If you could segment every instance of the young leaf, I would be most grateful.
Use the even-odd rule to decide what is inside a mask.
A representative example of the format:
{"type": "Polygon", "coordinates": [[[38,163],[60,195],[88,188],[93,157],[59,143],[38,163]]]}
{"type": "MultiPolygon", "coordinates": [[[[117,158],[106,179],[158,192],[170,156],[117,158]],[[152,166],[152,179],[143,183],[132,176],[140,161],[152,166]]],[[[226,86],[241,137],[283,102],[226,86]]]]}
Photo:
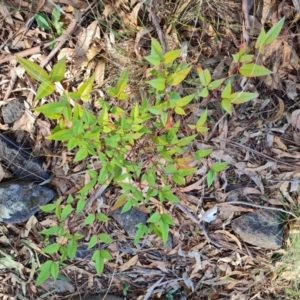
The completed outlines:
{"type": "Polygon", "coordinates": [[[214,172],[219,172],[225,169],[228,164],[228,162],[218,162],[220,163],[216,163],[211,166],[210,170],[214,172]]]}
{"type": "Polygon", "coordinates": [[[43,264],[42,264],[40,268],[40,272],[38,276],[36,281],[36,285],[39,285],[44,282],[44,281],[50,277],[51,273],[51,268],[53,261],[48,260],[43,264]]]}
{"type": "Polygon", "coordinates": [[[88,156],[88,150],[85,148],[81,148],[76,154],[74,160],[74,162],[80,161],[84,159],[88,156]]]}
{"type": "Polygon", "coordinates": [[[175,86],[182,82],[186,77],[189,73],[191,69],[191,67],[190,67],[183,69],[176,72],[172,74],[167,77],[167,81],[166,82],[168,85],[175,86]]]}
{"type": "Polygon", "coordinates": [[[199,97],[206,98],[209,94],[208,88],[206,87],[204,88],[203,88],[199,94],[199,97]]]}
{"type": "Polygon", "coordinates": [[[222,99],[221,104],[222,108],[228,113],[231,115],[232,113],[232,107],[231,100],[229,99],[222,99]]]}
{"type": "Polygon", "coordinates": [[[161,219],[159,223],[161,232],[163,243],[165,244],[167,243],[169,230],[169,225],[162,220],[161,219]]]}
{"type": "Polygon", "coordinates": [[[144,58],[153,65],[155,66],[159,66],[161,62],[161,58],[160,56],[155,54],[150,54],[152,55],[146,56],[144,58]]]}
{"type": "Polygon", "coordinates": [[[155,223],[159,221],[161,217],[162,216],[158,213],[160,212],[156,212],[154,213],[149,217],[151,218],[148,218],[147,222],[151,223],[155,223]]]}
{"type": "Polygon", "coordinates": [[[95,214],[89,214],[85,219],[85,221],[83,223],[84,227],[86,225],[88,225],[94,222],[95,220],[95,214]]]}
{"type": "Polygon", "coordinates": [[[54,82],[58,82],[64,79],[66,66],[66,58],[65,56],[57,62],[53,67],[53,68],[50,73],[50,77],[54,82]]]}
{"type": "Polygon", "coordinates": [[[165,88],[165,81],[167,81],[163,78],[156,78],[158,79],[154,79],[150,81],[147,81],[147,83],[151,85],[153,87],[159,91],[163,91],[165,88]]]}
{"type": "Polygon", "coordinates": [[[80,98],[84,101],[89,101],[90,99],[90,93],[91,93],[95,78],[95,77],[94,73],[93,75],[80,85],[78,89],[78,93],[80,94],[80,98]]]}
{"type": "Polygon", "coordinates": [[[123,92],[126,87],[128,81],[129,73],[129,68],[126,68],[121,74],[116,87],[117,97],[123,92]]]}
{"type": "Polygon", "coordinates": [[[202,149],[198,150],[195,154],[195,158],[196,160],[200,160],[200,159],[209,155],[213,150],[214,149],[202,149]]]}
{"type": "MultiPolygon", "coordinates": [[[[273,72],[269,70],[262,66],[260,66],[252,63],[250,64],[246,64],[242,66],[239,70],[240,74],[241,74],[247,77],[256,77],[268,75],[272,73],[273,72]]],[[[222,96],[223,98],[227,98],[229,96],[222,96]]]]}
{"type": "Polygon", "coordinates": [[[196,94],[190,94],[192,95],[188,95],[182,98],[177,100],[176,102],[176,106],[179,107],[183,107],[189,103],[195,98],[196,94]]]}
{"type": "Polygon", "coordinates": [[[138,245],[137,244],[140,238],[144,236],[148,231],[148,227],[144,224],[143,223],[139,223],[135,226],[139,229],[136,232],[134,239],[134,245],[138,245]]]}
{"type": "Polygon", "coordinates": [[[241,104],[249,101],[258,97],[259,95],[258,93],[242,92],[238,92],[231,94],[229,99],[231,100],[231,103],[236,104],[241,104]]]}
{"type": "Polygon", "coordinates": [[[220,79],[210,82],[211,83],[207,86],[208,90],[213,90],[217,88],[223,83],[225,79],[223,78],[221,79],[220,79]]]}
{"type": "Polygon", "coordinates": [[[254,55],[242,55],[244,56],[240,57],[240,61],[241,63],[245,63],[251,61],[253,59],[254,55]]]}
{"type": "Polygon", "coordinates": [[[36,13],[34,16],[34,18],[40,28],[41,27],[43,29],[50,31],[51,29],[51,25],[49,24],[49,20],[47,16],[43,13],[36,13]]]}
{"type": "Polygon", "coordinates": [[[154,38],[152,38],[151,41],[151,54],[155,54],[161,57],[163,56],[163,53],[162,48],[159,42],[154,38]]]}
{"type": "Polygon", "coordinates": [[[202,72],[198,73],[199,75],[200,81],[202,85],[206,87],[207,86],[208,86],[211,81],[211,75],[208,69],[203,70],[202,72]]]}
{"type": "Polygon", "coordinates": [[[43,249],[43,252],[46,253],[50,254],[57,253],[60,247],[60,244],[56,243],[52,243],[54,244],[51,244],[43,249]]]}
{"type": "Polygon", "coordinates": [[[257,49],[259,49],[265,45],[266,32],[265,31],[263,26],[262,25],[260,33],[257,39],[255,47],[257,49]]]}
{"type": "Polygon", "coordinates": [[[108,234],[104,233],[100,233],[98,236],[100,240],[104,243],[111,243],[113,240],[108,234]]]}
{"type": "Polygon", "coordinates": [[[180,107],[175,107],[175,110],[176,114],[180,115],[184,115],[187,113],[184,111],[185,110],[180,107]]]}
{"type": "Polygon", "coordinates": [[[231,82],[229,81],[224,89],[221,94],[221,97],[224,98],[228,98],[231,94],[231,82]]]}
{"type": "Polygon", "coordinates": [[[176,145],[180,147],[186,146],[188,144],[193,140],[194,140],[197,135],[198,134],[196,134],[189,136],[185,137],[178,141],[178,143],[176,145]]]}
{"type": "Polygon", "coordinates": [[[180,56],[181,52],[181,49],[176,49],[178,50],[173,50],[168,52],[163,55],[163,63],[165,64],[169,64],[171,63],[180,56]]]}
{"type": "Polygon", "coordinates": [[[206,122],[207,120],[207,116],[208,114],[207,107],[204,112],[203,112],[201,116],[198,120],[196,124],[196,127],[198,131],[198,128],[203,127],[203,126],[206,122]]]}
{"type": "Polygon", "coordinates": [[[216,173],[211,170],[209,170],[207,174],[207,184],[209,188],[212,184],[216,175],[216,173]]]}
{"type": "Polygon", "coordinates": [[[278,36],[279,35],[284,23],[285,19],[285,17],[282,18],[282,19],[273,26],[272,27],[266,34],[265,38],[264,45],[267,45],[273,42],[278,36]]]}
{"type": "Polygon", "coordinates": [[[47,81],[51,80],[50,79],[48,74],[45,70],[35,63],[32,62],[24,58],[17,56],[17,59],[18,61],[29,75],[36,80],[40,82],[47,81]]]}

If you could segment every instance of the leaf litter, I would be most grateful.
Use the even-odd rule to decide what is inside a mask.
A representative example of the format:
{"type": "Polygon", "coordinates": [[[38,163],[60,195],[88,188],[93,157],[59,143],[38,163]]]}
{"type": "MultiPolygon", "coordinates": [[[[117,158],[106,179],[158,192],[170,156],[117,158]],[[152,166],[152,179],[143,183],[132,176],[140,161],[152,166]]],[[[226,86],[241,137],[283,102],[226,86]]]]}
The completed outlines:
{"type": "MultiPolygon", "coordinates": [[[[249,7],[251,31],[250,38],[256,38],[261,26],[277,23],[281,14],[290,20],[284,24],[283,34],[266,48],[261,62],[274,73],[258,80],[246,82],[246,86],[254,85],[259,92],[259,97],[249,104],[236,107],[231,118],[225,118],[217,107],[209,107],[210,134],[204,134],[202,142],[194,146],[198,149],[214,148],[209,157],[190,163],[198,169],[180,190],[181,210],[178,206],[162,207],[157,199],[151,198],[151,204],[162,212],[171,212],[176,225],[171,230],[171,249],[164,248],[159,239],[153,234],[135,247],[117,222],[113,221],[104,228],[113,235],[114,241],[109,247],[116,260],[109,262],[102,276],[97,276],[93,263],[87,260],[66,266],[62,275],[72,283],[78,293],[107,291],[111,294],[124,294],[125,286],[129,286],[127,297],[135,299],[145,299],[156,298],[168,292],[183,299],[249,299],[284,296],[286,281],[278,276],[280,284],[276,284],[272,277],[272,252],[247,245],[231,232],[230,221],[240,214],[252,211],[256,208],[235,203],[245,199],[261,206],[282,205],[288,210],[292,209],[299,197],[298,190],[300,166],[298,162],[300,134],[297,73],[299,69],[299,50],[292,38],[298,31],[297,15],[292,10],[299,9],[295,3],[280,3],[264,0],[261,12],[256,11],[256,5],[249,7]],[[220,173],[208,189],[205,183],[205,175],[212,164],[220,160],[229,162],[228,168],[220,173]],[[274,95],[286,103],[279,115],[275,108],[271,108],[271,116],[278,116],[274,119],[264,118],[264,100],[274,95]]],[[[56,59],[66,56],[68,63],[67,78],[79,85],[83,79],[96,72],[96,92],[110,102],[109,98],[104,92],[126,66],[137,72],[130,77],[128,109],[136,94],[138,84],[147,69],[141,62],[148,50],[150,36],[161,35],[169,49],[186,47],[186,61],[208,66],[215,79],[230,75],[232,62],[231,54],[235,53],[242,35],[247,38],[242,25],[241,4],[227,1],[179,1],[176,5],[171,1],[150,1],[155,7],[153,13],[160,22],[149,21],[147,1],[133,1],[119,0],[114,2],[104,1],[99,4],[100,10],[95,9],[89,10],[90,16],[78,26],[73,39],[69,37],[59,50],[56,59]],[[169,13],[174,17],[170,21],[167,17],[169,13]]],[[[10,250],[1,252],[0,295],[4,299],[19,294],[34,300],[47,292],[40,287],[35,287],[32,275],[39,262],[36,258],[43,246],[36,230],[55,224],[55,216],[46,216],[42,214],[29,220],[25,226],[3,225],[0,243],[10,250]]],[[[53,172],[52,183],[62,196],[73,194],[91,180],[84,165],[74,162],[74,153],[67,152],[58,144],[53,144],[45,139],[53,125],[40,115],[30,113],[30,107],[38,104],[30,102],[30,92],[36,90],[35,83],[28,77],[22,77],[17,68],[18,79],[10,93],[11,98],[26,96],[26,111],[12,129],[27,131],[32,139],[37,140],[36,149],[47,157],[48,168],[53,172]]],[[[36,12],[23,13],[16,9],[10,11],[5,0],[0,6],[2,51],[0,56],[1,66],[0,94],[4,97],[11,79],[6,75],[16,66],[2,61],[12,53],[29,50],[28,56],[39,64],[48,56],[41,48],[30,54],[32,48],[49,41],[49,35],[37,26],[28,26],[25,21],[36,12]]],[[[114,206],[119,191],[109,188],[104,191],[105,198],[102,205],[96,208],[96,202],[89,209],[99,209],[105,211],[114,206]]],[[[84,1],[54,1],[54,3],[63,3],[62,7],[66,14],[75,19],[75,9],[87,9],[84,1]]],[[[200,103],[195,110],[191,103],[189,118],[198,119],[205,102],[200,103]]],[[[74,231],[80,231],[80,220],[72,216],[66,225],[74,231]]],[[[52,12],[52,1],[39,1],[38,10],[52,12]]],[[[48,299],[61,299],[65,294],[51,293],[48,299]]],[[[23,0],[21,6],[26,11],[30,4],[23,0]]],[[[97,163],[92,159],[86,162],[98,169],[97,163]]],[[[2,130],[8,129],[4,124],[0,124],[2,130]]],[[[58,85],[55,92],[61,93],[58,85]]],[[[186,120],[188,124],[193,124],[192,120],[186,120]]],[[[88,230],[86,236],[92,233],[88,230]]]]}

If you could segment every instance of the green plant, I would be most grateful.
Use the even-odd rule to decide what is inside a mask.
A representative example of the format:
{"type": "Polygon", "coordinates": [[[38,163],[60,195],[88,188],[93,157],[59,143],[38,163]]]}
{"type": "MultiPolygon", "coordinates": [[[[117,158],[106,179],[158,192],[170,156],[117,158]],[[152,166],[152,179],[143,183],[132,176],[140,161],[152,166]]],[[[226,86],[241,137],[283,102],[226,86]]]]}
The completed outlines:
{"type": "MultiPolygon", "coordinates": [[[[47,14],[43,12],[35,13],[34,18],[37,23],[39,27],[47,31],[53,32],[54,36],[50,39],[52,40],[56,39],[54,38],[58,36],[59,36],[63,33],[64,29],[64,23],[60,22],[61,14],[61,8],[57,5],[55,5],[50,18],[49,18],[47,14]]],[[[54,45],[51,46],[54,47],[54,45]]]]}
{"type": "MultiPolygon", "coordinates": [[[[50,276],[57,278],[60,266],[67,258],[74,259],[78,241],[84,237],[78,233],[71,233],[64,224],[71,214],[82,215],[90,190],[97,185],[107,185],[111,183],[122,189],[122,195],[116,200],[114,208],[122,207],[122,213],[142,204],[146,205],[149,213],[147,224],[138,224],[134,242],[136,244],[145,235],[153,232],[166,243],[170,227],[175,224],[169,213],[156,211],[151,204],[152,200],[157,198],[162,204],[168,202],[179,202],[176,192],[178,186],[184,185],[187,177],[197,170],[188,164],[191,159],[199,160],[209,155],[213,149],[200,149],[191,156],[190,143],[199,136],[208,131],[208,110],[205,109],[196,124],[188,124],[188,134],[183,134],[179,118],[185,114],[189,104],[197,97],[207,98],[212,93],[218,94],[221,107],[231,115],[232,105],[246,102],[257,97],[256,93],[232,91],[232,82],[239,79],[235,76],[212,81],[210,70],[197,67],[201,92],[183,96],[176,92],[176,87],[183,82],[193,67],[185,63],[176,62],[182,51],[175,50],[164,53],[157,39],[151,39],[151,54],[144,58],[153,66],[151,69],[152,79],[147,82],[145,97],[139,102],[132,103],[129,111],[125,110],[122,103],[130,97],[126,90],[129,79],[129,68],[123,71],[116,85],[108,89],[108,94],[116,100],[117,105],[112,105],[102,99],[96,99],[100,108],[98,113],[89,110],[81,103],[90,101],[95,77],[91,76],[78,87],[77,91],[64,91],[59,101],[45,104],[34,109],[57,123],[48,139],[62,142],[70,152],[75,151],[74,163],[92,156],[98,158],[102,168],[97,171],[88,166],[87,173],[91,179],[78,193],[74,199],[71,195],[63,204],[59,198],[55,203],[46,205],[42,209],[47,212],[55,212],[59,224],[42,231],[47,245],[42,251],[47,254],[59,256],[59,260],[47,260],[40,268],[37,283],[38,285],[50,276]],[[58,241],[50,244],[49,237],[55,235],[58,241]],[[173,117],[177,117],[179,121],[173,122],[173,117]]],[[[65,57],[57,62],[49,74],[38,65],[26,59],[18,58],[19,63],[24,67],[28,74],[41,83],[35,96],[36,101],[53,93],[55,89],[54,82],[63,81],[66,65],[65,57]]],[[[247,45],[242,45],[238,53],[233,56],[237,72],[246,77],[260,76],[270,74],[270,70],[250,62],[255,56],[247,54],[247,45]]],[[[113,258],[106,249],[95,250],[92,257],[99,275],[103,270],[105,261],[113,258]]],[[[266,34],[258,39],[259,54],[265,45],[274,40],[279,33],[282,25],[282,20],[266,34]]],[[[216,162],[211,165],[207,175],[207,186],[211,186],[217,174],[226,168],[228,162],[216,162]]],[[[89,241],[89,249],[100,243],[109,243],[113,240],[105,232],[92,234],[89,241]]],[[[109,218],[104,213],[89,213],[81,225],[87,226],[95,222],[108,222],[109,218]]]]}

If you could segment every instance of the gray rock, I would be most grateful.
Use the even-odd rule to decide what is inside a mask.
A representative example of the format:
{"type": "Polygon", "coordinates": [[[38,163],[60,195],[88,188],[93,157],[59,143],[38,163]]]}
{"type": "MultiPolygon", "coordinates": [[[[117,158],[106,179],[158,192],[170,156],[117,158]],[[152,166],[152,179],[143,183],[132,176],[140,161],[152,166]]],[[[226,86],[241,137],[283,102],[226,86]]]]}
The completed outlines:
{"type": "Polygon", "coordinates": [[[147,214],[144,212],[135,208],[132,208],[128,211],[122,214],[122,212],[121,214],[122,208],[118,208],[120,209],[115,210],[112,212],[112,216],[123,228],[129,236],[130,237],[134,237],[137,230],[136,224],[140,223],[146,223],[147,218],[147,214]]]}
{"type": "Polygon", "coordinates": [[[21,145],[4,135],[0,134],[0,160],[3,161],[6,166],[11,169],[16,177],[39,182],[43,181],[49,178],[50,174],[42,169],[43,160],[35,157],[30,154],[30,149],[22,147],[21,145]]]}
{"type": "Polygon", "coordinates": [[[78,259],[83,259],[87,258],[91,256],[95,250],[95,248],[89,249],[88,248],[88,244],[85,244],[78,246],[75,254],[75,257],[73,258],[78,259]]]}
{"type": "Polygon", "coordinates": [[[0,183],[0,222],[15,223],[19,223],[23,222],[27,220],[38,211],[40,206],[45,204],[52,200],[56,195],[55,191],[50,188],[45,186],[41,186],[35,183],[19,180],[10,182],[0,183]]]}
{"type": "Polygon", "coordinates": [[[17,99],[10,101],[8,104],[2,107],[2,116],[5,123],[11,126],[16,121],[23,115],[25,110],[24,101],[21,99],[17,99]]]}
{"type": "Polygon", "coordinates": [[[72,284],[67,281],[61,280],[54,280],[50,278],[49,278],[41,284],[41,287],[47,291],[51,291],[55,290],[58,293],[64,293],[66,292],[73,293],[75,292],[75,288],[72,284]]]}
{"type": "Polygon", "coordinates": [[[271,210],[264,209],[260,209],[252,213],[245,214],[231,222],[232,229],[242,240],[248,243],[262,248],[275,250],[279,249],[282,245],[283,227],[283,214],[279,212],[271,210]]]}

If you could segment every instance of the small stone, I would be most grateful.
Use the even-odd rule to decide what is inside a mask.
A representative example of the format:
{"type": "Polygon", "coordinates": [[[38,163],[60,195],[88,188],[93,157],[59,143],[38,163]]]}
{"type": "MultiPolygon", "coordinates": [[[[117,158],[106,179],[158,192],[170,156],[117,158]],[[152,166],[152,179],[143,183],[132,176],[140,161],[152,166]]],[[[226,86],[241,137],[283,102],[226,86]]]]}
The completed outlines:
{"type": "Polygon", "coordinates": [[[85,259],[91,256],[95,250],[94,248],[90,249],[88,249],[88,244],[84,244],[79,246],[78,245],[75,255],[75,257],[73,258],[78,259],[85,259]]]}
{"type": "Polygon", "coordinates": [[[41,284],[41,287],[47,291],[51,291],[55,290],[58,293],[64,293],[66,292],[73,293],[75,292],[75,288],[73,285],[66,281],[62,280],[54,280],[50,278],[49,278],[41,284]]]}
{"type": "Polygon", "coordinates": [[[56,195],[55,191],[50,188],[46,186],[42,186],[35,183],[19,180],[10,182],[0,183],[0,222],[15,223],[20,223],[26,221],[39,210],[40,206],[44,205],[53,199],[56,195]]]}
{"type": "Polygon", "coordinates": [[[252,213],[245,214],[231,222],[232,229],[242,240],[250,244],[263,248],[268,249],[275,250],[279,249],[282,245],[283,227],[283,214],[279,212],[271,210],[264,209],[260,209],[252,213]]]}
{"type": "Polygon", "coordinates": [[[24,102],[22,99],[17,99],[10,101],[8,104],[2,107],[2,116],[5,123],[11,126],[12,126],[14,122],[18,120],[24,113],[25,109],[24,102]]]}
{"type": "Polygon", "coordinates": [[[22,147],[20,144],[4,135],[0,133],[0,160],[3,161],[6,166],[11,169],[16,177],[39,182],[46,180],[50,177],[49,172],[43,170],[42,166],[44,161],[31,155],[30,149],[22,147]]]}
{"type": "Polygon", "coordinates": [[[135,208],[132,208],[128,211],[122,214],[122,212],[121,214],[122,208],[118,208],[120,209],[115,210],[112,212],[112,216],[123,228],[129,236],[130,237],[134,237],[137,230],[136,224],[140,223],[144,223],[145,225],[147,218],[147,214],[144,212],[135,208]]]}

